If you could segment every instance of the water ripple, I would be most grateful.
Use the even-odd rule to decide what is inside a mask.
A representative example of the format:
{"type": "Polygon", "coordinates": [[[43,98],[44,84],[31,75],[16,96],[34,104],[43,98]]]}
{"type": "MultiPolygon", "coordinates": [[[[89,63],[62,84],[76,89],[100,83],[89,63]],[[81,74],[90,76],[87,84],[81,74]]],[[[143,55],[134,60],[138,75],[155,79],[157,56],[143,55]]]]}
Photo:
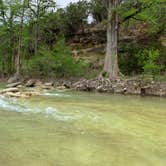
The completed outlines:
{"type": "Polygon", "coordinates": [[[9,99],[4,97],[0,97],[0,107],[2,110],[9,111],[13,111],[21,113],[38,113],[45,114],[47,118],[51,116],[56,119],[62,121],[68,121],[75,120],[79,118],[79,116],[69,115],[69,114],[58,111],[56,108],[50,107],[43,108],[41,109],[42,108],[30,107],[30,106],[26,104],[28,103],[19,104],[17,100],[18,99],[9,99]]]}

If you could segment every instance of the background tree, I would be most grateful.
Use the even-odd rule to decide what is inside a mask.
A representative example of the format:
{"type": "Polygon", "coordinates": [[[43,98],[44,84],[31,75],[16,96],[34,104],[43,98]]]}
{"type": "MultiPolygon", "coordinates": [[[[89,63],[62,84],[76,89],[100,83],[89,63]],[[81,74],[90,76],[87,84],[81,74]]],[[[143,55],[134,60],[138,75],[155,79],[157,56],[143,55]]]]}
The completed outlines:
{"type": "Polygon", "coordinates": [[[93,16],[93,20],[94,19],[96,23],[100,23],[107,18],[108,14],[107,12],[107,8],[106,1],[104,0],[105,1],[97,0],[91,0],[90,3],[90,11],[93,16]]]}
{"type": "MultiPolygon", "coordinates": [[[[102,31],[107,24],[107,49],[105,60],[104,71],[110,79],[116,79],[121,70],[123,74],[131,74],[132,72],[138,74],[143,73],[143,67],[139,62],[139,56],[140,50],[159,50],[159,58],[155,61],[155,65],[164,65],[166,62],[164,49],[161,45],[161,40],[163,40],[165,32],[166,6],[163,0],[102,0],[104,1],[95,0],[87,1],[83,0],[76,3],[71,3],[65,8],[54,10],[55,1],[51,0],[47,1],[43,0],[0,0],[0,72],[3,77],[7,77],[13,75],[18,79],[22,73],[22,75],[27,75],[27,68],[30,62],[40,68],[40,66],[45,66],[45,61],[48,55],[48,64],[56,63],[51,68],[56,74],[57,70],[52,69],[58,65],[58,60],[54,56],[54,51],[62,37],[74,49],[83,49],[101,42],[96,42],[100,36],[95,37],[96,33],[101,35],[102,41],[103,43],[105,41],[103,32],[98,31],[98,27],[102,27],[102,31]],[[81,42],[84,37],[80,35],[86,34],[85,29],[90,31],[85,36],[85,41],[93,40],[93,42],[86,45],[81,45],[81,42]],[[133,35],[138,36],[133,42],[133,38],[125,43],[121,38],[130,35],[127,37],[135,37],[133,35]],[[94,19],[92,24],[89,27],[87,19],[89,15],[92,15],[94,19]],[[144,40],[146,38],[145,44],[139,38],[138,34],[135,34],[137,27],[144,40]],[[141,32],[142,30],[146,30],[146,34],[141,32]],[[83,33],[79,33],[80,37],[78,37],[78,31],[83,33]],[[34,57],[37,57],[37,61],[34,57]],[[42,57],[45,53],[46,55],[42,57]]],[[[59,52],[55,54],[61,54],[58,57],[65,68],[72,70],[71,61],[77,64],[77,60],[82,58],[78,55],[76,62],[71,55],[66,54],[64,58],[60,58],[62,53],[59,52]],[[68,56],[72,59],[68,62],[68,56]]],[[[94,52],[95,59],[98,58],[98,61],[102,61],[103,56],[97,57],[96,52],[94,52]]],[[[96,76],[102,69],[99,67],[97,73],[95,70],[96,76]]],[[[66,70],[64,68],[65,74],[60,75],[68,75],[66,70]]],[[[86,64],[88,58],[84,58],[86,64]]],[[[47,66],[46,68],[42,68],[42,70],[47,70],[47,66]]],[[[148,63],[151,61],[146,61],[143,63],[148,63]]],[[[91,67],[89,71],[93,70],[91,67]]],[[[161,72],[164,71],[162,67],[161,72]]],[[[78,70],[78,65],[76,65],[78,70]]]]}
{"type": "MultiPolygon", "coordinates": [[[[19,1],[15,0],[2,1],[2,0],[0,2],[0,20],[2,24],[0,28],[1,28],[1,36],[4,41],[2,43],[6,44],[5,45],[6,50],[7,49],[3,55],[4,56],[2,59],[3,66],[6,66],[6,68],[4,71],[4,75],[7,71],[7,73],[13,73],[15,68],[15,55],[17,38],[16,37],[16,30],[17,18],[19,11],[19,1]]],[[[2,51],[3,53],[3,48],[2,51]]]]}
{"type": "MultiPolygon", "coordinates": [[[[116,79],[119,73],[118,58],[118,40],[119,28],[120,24],[121,24],[130,19],[134,19],[139,20],[141,15],[146,15],[146,19],[149,16],[148,13],[151,9],[157,8],[157,6],[161,6],[165,2],[162,0],[139,0],[135,1],[131,0],[107,0],[106,2],[108,11],[107,34],[107,42],[106,55],[104,67],[104,72],[108,73],[110,79],[116,79]]],[[[152,17],[149,17],[149,20],[152,20],[152,17]]]]}
{"type": "Polygon", "coordinates": [[[71,3],[70,5],[65,8],[65,13],[64,17],[65,25],[66,23],[68,33],[71,32],[69,33],[74,33],[78,31],[81,27],[81,26],[86,25],[88,16],[89,14],[89,3],[87,1],[83,0],[84,1],[80,1],[76,3],[71,3]]]}
{"type": "Polygon", "coordinates": [[[34,53],[37,54],[38,48],[39,33],[40,29],[40,24],[39,20],[46,16],[48,12],[52,12],[55,8],[55,1],[53,0],[29,0],[28,4],[29,12],[29,16],[31,21],[34,25],[34,53]]]}

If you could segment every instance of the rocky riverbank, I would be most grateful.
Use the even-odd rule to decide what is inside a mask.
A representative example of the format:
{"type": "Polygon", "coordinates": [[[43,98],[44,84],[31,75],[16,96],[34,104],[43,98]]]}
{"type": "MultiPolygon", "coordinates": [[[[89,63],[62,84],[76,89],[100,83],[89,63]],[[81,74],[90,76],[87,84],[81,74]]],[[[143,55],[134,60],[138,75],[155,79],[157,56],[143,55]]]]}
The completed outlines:
{"type": "Polygon", "coordinates": [[[162,82],[147,81],[147,82],[140,80],[135,79],[137,80],[132,79],[126,80],[118,79],[115,81],[113,81],[113,82],[108,79],[104,79],[103,78],[99,79],[87,80],[82,80],[72,84],[72,88],[83,91],[93,91],[109,93],[122,94],[140,95],[151,96],[166,96],[166,82],[160,83],[162,82]]]}
{"type": "Polygon", "coordinates": [[[0,91],[0,95],[11,97],[17,97],[26,98],[36,95],[34,96],[39,95],[45,90],[51,90],[55,89],[62,90],[68,89],[80,91],[97,92],[104,93],[125,94],[136,95],[153,96],[157,96],[166,97],[166,82],[143,81],[138,79],[117,79],[116,81],[112,81],[108,79],[102,78],[95,78],[97,79],[86,80],[88,79],[74,80],[60,80],[48,82],[41,82],[43,81],[33,79],[28,81],[11,83],[6,85],[6,88],[0,91]]]}

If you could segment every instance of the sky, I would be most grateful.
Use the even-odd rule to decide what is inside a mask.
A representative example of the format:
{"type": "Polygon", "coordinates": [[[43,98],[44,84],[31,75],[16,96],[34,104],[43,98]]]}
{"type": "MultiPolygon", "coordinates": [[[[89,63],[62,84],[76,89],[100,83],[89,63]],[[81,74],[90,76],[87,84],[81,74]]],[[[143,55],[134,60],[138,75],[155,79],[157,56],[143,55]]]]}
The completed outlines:
{"type": "Polygon", "coordinates": [[[56,0],[57,5],[61,7],[65,7],[66,6],[71,2],[78,2],[80,0],[56,0]]]}

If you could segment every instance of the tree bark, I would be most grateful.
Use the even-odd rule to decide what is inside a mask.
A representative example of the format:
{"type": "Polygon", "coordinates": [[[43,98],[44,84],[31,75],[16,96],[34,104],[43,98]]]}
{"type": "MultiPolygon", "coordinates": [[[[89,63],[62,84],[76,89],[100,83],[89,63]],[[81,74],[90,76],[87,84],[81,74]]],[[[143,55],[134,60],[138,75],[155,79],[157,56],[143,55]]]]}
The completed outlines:
{"type": "Polygon", "coordinates": [[[38,22],[36,22],[35,25],[35,39],[34,43],[35,41],[34,45],[34,49],[35,55],[37,54],[38,50],[38,32],[39,34],[38,29],[38,22]]]}
{"type": "Polygon", "coordinates": [[[118,76],[119,72],[118,61],[118,15],[116,9],[119,3],[119,0],[109,0],[108,7],[108,17],[107,34],[107,39],[106,54],[104,68],[104,72],[106,72],[111,80],[115,80],[118,76]]]}
{"type": "Polygon", "coordinates": [[[35,39],[34,43],[35,41],[34,45],[35,49],[34,47],[35,51],[34,49],[35,55],[38,53],[38,45],[39,31],[39,26],[38,22],[39,20],[39,16],[40,4],[40,0],[37,0],[36,4],[37,2],[36,6],[37,8],[36,15],[35,28],[35,39]]]}
{"type": "Polygon", "coordinates": [[[20,29],[19,36],[18,47],[17,54],[15,62],[17,63],[15,63],[16,65],[16,70],[15,77],[18,79],[20,79],[21,71],[21,59],[22,45],[23,31],[24,18],[25,6],[25,0],[23,2],[23,3],[21,15],[20,29]]]}

